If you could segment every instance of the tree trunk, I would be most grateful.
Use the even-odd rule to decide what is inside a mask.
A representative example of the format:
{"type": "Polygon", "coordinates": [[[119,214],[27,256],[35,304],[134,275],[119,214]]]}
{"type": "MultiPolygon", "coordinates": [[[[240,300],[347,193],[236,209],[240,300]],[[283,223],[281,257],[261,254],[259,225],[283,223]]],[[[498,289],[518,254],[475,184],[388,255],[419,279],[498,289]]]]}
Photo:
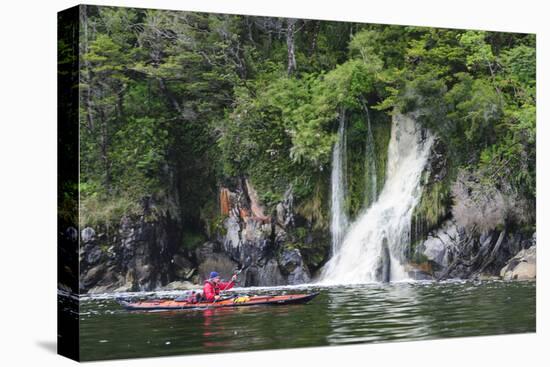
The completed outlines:
{"type": "Polygon", "coordinates": [[[118,93],[117,102],[117,113],[119,121],[119,123],[121,122],[124,117],[124,94],[122,90],[118,93]]]}
{"type": "Polygon", "coordinates": [[[295,56],[295,43],[294,38],[295,28],[297,20],[295,19],[287,19],[287,29],[286,36],[288,56],[288,65],[287,72],[289,76],[295,71],[297,66],[295,56]]]}
{"type": "Polygon", "coordinates": [[[104,111],[100,107],[99,111],[99,115],[101,124],[100,143],[100,153],[105,175],[104,180],[104,185],[108,192],[112,191],[111,190],[111,178],[110,163],[108,153],[108,146],[109,142],[108,135],[108,129],[106,117],[104,111]]]}
{"type": "Polygon", "coordinates": [[[252,45],[256,46],[256,44],[253,37],[253,21],[252,23],[249,16],[247,16],[245,17],[246,21],[246,24],[247,28],[248,38],[252,45]]]}
{"type": "Polygon", "coordinates": [[[83,85],[87,85],[86,92],[86,96],[84,103],[87,112],[86,114],[88,125],[88,129],[93,132],[94,128],[94,117],[92,97],[92,85],[91,85],[93,77],[90,64],[88,60],[82,57],[84,55],[88,53],[88,44],[89,42],[88,27],[87,6],[82,4],[80,14],[80,21],[82,25],[83,35],[83,39],[81,44],[80,55],[83,61],[84,65],[84,69],[80,76],[82,78],[81,82],[83,85]]]}
{"type": "Polygon", "coordinates": [[[179,115],[183,117],[183,109],[182,109],[180,104],[177,100],[176,98],[170,91],[167,87],[163,79],[161,78],[157,78],[158,84],[159,82],[159,87],[161,91],[167,98],[170,102],[174,108],[179,114],[179,115]]]}
{"type": "Polygon", "coordinates": [[[320,30],[321,22],[319,21],[313,21],[313,24],[312,37],[309,52],[309,56],[313,56],[316,50],[317,45],[318,37],[320,30]]]}

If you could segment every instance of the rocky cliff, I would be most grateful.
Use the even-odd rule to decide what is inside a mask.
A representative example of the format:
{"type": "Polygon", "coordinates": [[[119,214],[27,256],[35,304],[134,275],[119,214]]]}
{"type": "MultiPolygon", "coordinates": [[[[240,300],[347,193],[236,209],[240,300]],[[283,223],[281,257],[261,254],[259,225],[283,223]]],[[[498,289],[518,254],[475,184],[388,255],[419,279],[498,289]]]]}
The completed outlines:
{"type": "Polygon", "coordinates": [[[144,220],[145,216],[135,218],[123,217],[120,222],[115,234],[109,235],[104,231],[97,231],[90,227],[84,228],[81,232],[80,263],[80,292],[90,291],[96,293],[111,291],[130,291],[151,290],[178,279],[177,266],[176,260],[179,255],[176,247],[178,230],[177,223],[167,218],[151,221],[144,220]]]}
{"type": "MultiPolygon", "coordinates": [[[[228,193],[229,206],[228,216],[223,220],[224,234],[217,239],[222,244],[220,253],[244,271],[239,284],[246,286],[253,286],[295,284],[309,282],[310,274],[299,250],[290,248],[286,246],[291,240],[289,231],[293,229],[294,222],[292,190],[287,191],[282,202],[277,205],[275,215],[268,215],[264,214],[265,209],[260,203],[256,192],[248,180],[242,180],[233,193],[227,189],[221,189],[228,193]]],[[[210,267],[206,267],[203,262],[200,273],[204,277],[210,267]]]]}
{"type": "Polygon", "coordinates": [[[175,285],[201,284],[212,270],[216,270],[226,279],[240,269],[239,286],[267,286],[305,283],[311,280],[310,271],[299,249],[289,245],[295,241],[292,233],[295,225],[292,190],[288,190],[272,214],[266,214],[251,183],[244,178],[231,188],[223,187],[219,191],[221,222],[211,239],[193,249],[180,247],[182,233],[179,222],[166,216],[150,220],[147,212],[155,204],[144,205],[143,215],[136,217],[122,217],[117,227],[109,232],[104,229],[87,227],[81,230],[80,267],[81,276],[80,287],[81,292],[135,291],[152,290],[175,285]]]}
{"type": "MultiPolygon", "coordinates": [[[[523,262],[535,268],[535,255],[534,250],[536,243],[536,234],[530,234],[519,231],[513,232],[505,230],[495,230],[483,235],[478,235],[459,226],[451,219],[444,222],[441,227],[429,233],[427,239],[416,246],[414,257],[425,261],[423,268],[414,272],[418,276],[423,277],[427,275],[436,279],[458,278],[462,279],[492,277],[501,276],[506,279],[515,279],[513,270],[518,263],[523,262]],[[525,261],[523,259],[525,253],[530,254],[525,261]],[[519,257],[517,262],[512,259],[519,257]]],[[[535,278],[535,270],[529,270],[528,274],[535,278]]],[[[527,273],[522,273],[521,278],[528,278],[527,273]]]]}

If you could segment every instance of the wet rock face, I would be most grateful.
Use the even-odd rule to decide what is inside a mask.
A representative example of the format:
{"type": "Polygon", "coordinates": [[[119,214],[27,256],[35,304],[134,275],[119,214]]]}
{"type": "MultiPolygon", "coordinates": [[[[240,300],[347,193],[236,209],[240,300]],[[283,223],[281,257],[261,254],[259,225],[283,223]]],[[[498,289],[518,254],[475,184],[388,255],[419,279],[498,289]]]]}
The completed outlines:
{"type": "Polygon", "coordinates": [[[81,232],[81,236],[82,242],[87,243],[92,241],[96,235],[94,230],[90,227],[85,227],[81,232]]]}
{"type": "Polygon", "coordinates": [[[107,269],[106,265],[100,264],[92,268],[87,271],[83,279],[81,279],[81,288],[88,289],[96,285],[103,279],[107,269]]]}
{"type": "Polygon", "coordinates": [[[240,218],[231,215],[224,223],[226,234],[223,240],[223,250],[239,268],[245,269],[241,277],[240,285],[247,286],[270,286],[288,284],[298,284],[310,281],[310,277],[299,250],[284,251],[279,259],[276,258],[277,249],[283,246],[288,237],[284,228],[276,223],[262,221],[252,218],[240,218]]]}
{"type": "MultiPolygon", "coordinates": [[[[174,255],[177,249],[177,230],[167,217],[154,222],[148,222],[144,218],[132,219],[125,217],[121,221],[118,230],[113,234],[98,233],[95,229],[88,227],[81,231],[80,266],[81,279],[80,288],[81,293],[92,292],[104,292],[118,290],[151,290],[177,279],[174,270],[174,255]]],[[[179,259],[180,266],[184,260],[179,259]]]]}
{"type": "Polygon", "coordinates": [[[197,289],[197,285],[194,285],[193,283],[186,281],[174,281],[162,287],[163,290],[169,290],[167,291],[176,290],[188,290],[197,289]]]}
{"type": "Polygon", "coordinates": [[[225,218],[222,229],[216,237],[193,250],[181,249],[181,224],[164,217],[151,221],[145,220],[155,203],[150,199],[143,201],[143,216],[136,218],[123,217],[115,230],[111,228],[109,233],[100,228],[87,227],[71,235],[81,238],[80,257],[80,289],[82,293],[97,292],[154,290],[176,281],[191,281],[199,285],[208,278],[211,271],[217,271],[225,279],[229,279],[236,271],[240,270],[238,286],[269,286],[310,282],[311,276],[300,250],[284,248],[288,244],[296,241],[292,234],[295,224],[292,189],[288,190],[271,215],[267,214],[250,182],[243,179],[232,189],[222,188],[220,192],[220,209],[225,218]]]}
{"type": "Polygon", "coordinates": [[[387,243],[387,239],[384,239],[378,265],[376,269],[375,277],[377,281],[386,283],[390,281],[391,270],[390,265],[390,253],[389,248],[387,243]]]}
{"type": "Polygon", "coordinates": [[[532,280],[536,279],[536,246],[532,246],[527,249],[522,250],[511,259],[507,263],[500,271],[500,276],[506,280],[532,280]]]}
{"type": "Polygon", "coordinates": [[[296,249],[285,249],[282,253],[279,259],[279,264],[282,271],[287,275],[293,272],[298,267],[302,265],[302,260],[300,252],[296,249]]]}
{"type": "Polygon", "coordinates": [[[225,220],[224,224],[226,231],[225,239],[223,237],[223,250],[232,259],[237,262],[243,267],[257,266],[261,264],[272,245],[271,236],[271,226],[249,218],[244,220],[234,216],[231,216],[225,220]]]}
{"type": "Polygon", "coordinates": [[[495,230],[481,235],[476,235],[463,228],[459,228],[454,221],[448,220],[442,224],[440,228],[430,233],[425,241],[416,246],[415,253],[416,258],[425,258],[434,269],[433,274],[436,279],[457,278],[465,279],[472,278],[481,278],[489,276],[497,276],[501,273],[501,269],[520,251],[534,246],[536,241],[536,235],[529,236],[520,232],[512,232],[495,230]]]}
{"type": "Polygon", "coordinates": [[[258,277],[258,284],[273,285],[271,286],[290,284],[286,282],[285,277],[281,273],[280,269],[276,260],[273,258],[267,261],[258,277]]]}
{"type": "Polygon", "coordinates": [[[287,284],[292,285],[296,285],[310,282],[310,276],[308,271],[306,267],[305,266],[302,266],[298,267],[291,273],[287,276],[287,284]]]}
{"type": "Polygon", "coordinates": [[[430,261],[432,261],[441,267],[446,267],[450,264],[448,259],[450,248],[459,241],[460,237],[458,229],[455,223],[447,220],[439,230],[430,234],[422,246],[421,253],[430,261]]]}
{"type": "Polygon", "coordinates": [[[238,217],[236,216],[229,216],[224,222],[224,226],[226,230],[226,234],[224,240],[223,238],[223,243],[226,251],[232,252],[234,248],[235,249],[239,248],[241,244],[241,240],[240,236],[241,228],[238,217]]]}
{"type": "Polygon", "coordinates": [[[246,268],[241,277],[238,284],[241,286],[265,286],[267,285],[272,286],[283,285],[287,284],[286,279],[281,273],[276,260],[274,259],[269,259],[264,265],[256,266],[258,265],[253,265],[248,268],[246,268]]]}
{"type": "MultiPolygon", "coordinates": [[[[225,212],[229,214],[224,221],[224,235],[217,240],[222,246],[222,253],[230,259],[236,267],[243,270],[238,284],[244,286],[268,286],[288,284],[298,284],[310,281],[310,274],[303,260],[299,250],[285,250],[284,247],[289,239],[288,229],[294,227],[293,200],[292,190],[287,190],[282,201],[276,206],[273,216],[266,215],[265,210],[259,202],[258,195],[249,181],[244,180],[232,190],[221,188],[225,212]]],[[[208,266],[200,265],[205,273],[208,266]]],[[[208,259],[198,259],[199,263],[208,261],[208,259]]],[[[214,270],[219,271],[218,268],[210,268],[209,271],[214,270]]],[[[202,279],[205,274],[201,274],[202,279]]]]}
{"type": "Polygon", "coordinates": [[[134,278],[134,287],[141,290],[155,289],[168,282],[171,274],[171,261],[173,257],[174,249],[175,239],[170,239],[170,231],[168,222],[146,222],[142,220],[134,224],[130,219],[124,219],[119,231],[120,237],[120,247],[118,248],[122,260],[119,264],[123,273],[132,273],[134,278]]]}
{"type": "Polygon", "coordinates": [[[294,197],[290,188],[284,193],[283,201],[277,204],[276,209],[276,215],[277,223],[284,228],[291,227],[295,225],[294,211],[294,197]]]}
{"type": "Polygon", "coordinates": [[[104,253],[99,246],[98,246],[94,244],[91,244],[84,247],[84,252],[83,250],[85,264],[86,263],[92,265],[98,264],[103,257],[104,259],[104,253]]]}
{"type": "Polygon", "coordinates": [[[217,271],[220,275],[221,278],[228,280],[238,270],[238,263],[232,260],[229,254],[225,252],[219,244],[214,242],[207,242],[196,250],[196,257],[198,264],[199,262],[198,271],[199,281],[202,282],[209,278],[210,271],[217,271]]]}
{"type": "Polygon", "coordinates": [[[310,275],[308,270],[304,263],[303,259],[299,250],[297,249],[285,249],[281,254],[278,261],[279,267],[282,274],[286,275],[288,284],[293,285],[299,284],[306,283],[310,281],[310,275]]]}
{"type": "Polygon", "coordinates": [[[196,270],[194,264],[187,258],[180,254],[175,254],[172,260],[174,273],[176,276],[176,278],[183,279],[190,279],[195,274],[196,270]]]}

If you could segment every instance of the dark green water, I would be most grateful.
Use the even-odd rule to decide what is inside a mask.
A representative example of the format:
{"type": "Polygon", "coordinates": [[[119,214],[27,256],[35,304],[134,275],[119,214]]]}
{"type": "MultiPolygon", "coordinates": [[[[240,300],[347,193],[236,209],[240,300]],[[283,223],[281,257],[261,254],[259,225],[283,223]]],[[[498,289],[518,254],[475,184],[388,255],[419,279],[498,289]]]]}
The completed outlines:
{"type": "Polygon", "coordinates": [[[536,332],[536,282],[496,282],[410,283],[337,287],[313,287],[299,289],[271,288],[247,290],[251,294],[264,294],[301,293],[314,290],[322,293],[310,303],[305,305],[243,307],[237,308],[159,312],[126,312],[109,297],[85,299],[81,302],[81,315],[80,324],[82,360],[89,360],[239,351],[376,342],[399,341],[500,334],[536,332]]]}

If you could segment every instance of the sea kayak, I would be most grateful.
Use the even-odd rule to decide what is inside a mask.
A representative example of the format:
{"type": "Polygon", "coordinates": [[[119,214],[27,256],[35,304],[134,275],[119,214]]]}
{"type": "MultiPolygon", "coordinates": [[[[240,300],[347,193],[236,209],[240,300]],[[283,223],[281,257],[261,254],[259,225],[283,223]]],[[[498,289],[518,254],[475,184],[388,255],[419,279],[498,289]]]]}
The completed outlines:
{"type": "Polygon", "coordinates": [[[261,296],[239,296],[221,299],[215,302],[205,302],[193,303],[186,301],[180,301],[172,299],[149,300],[134,302],[119,299],[118,301],[126,310],[172,310],[195,309],[251,306],[268,305],[277,305],[300,304],[307,303],[319,294],[317,293],[311,293],[309,294],[271,295],[261,296]]]}

